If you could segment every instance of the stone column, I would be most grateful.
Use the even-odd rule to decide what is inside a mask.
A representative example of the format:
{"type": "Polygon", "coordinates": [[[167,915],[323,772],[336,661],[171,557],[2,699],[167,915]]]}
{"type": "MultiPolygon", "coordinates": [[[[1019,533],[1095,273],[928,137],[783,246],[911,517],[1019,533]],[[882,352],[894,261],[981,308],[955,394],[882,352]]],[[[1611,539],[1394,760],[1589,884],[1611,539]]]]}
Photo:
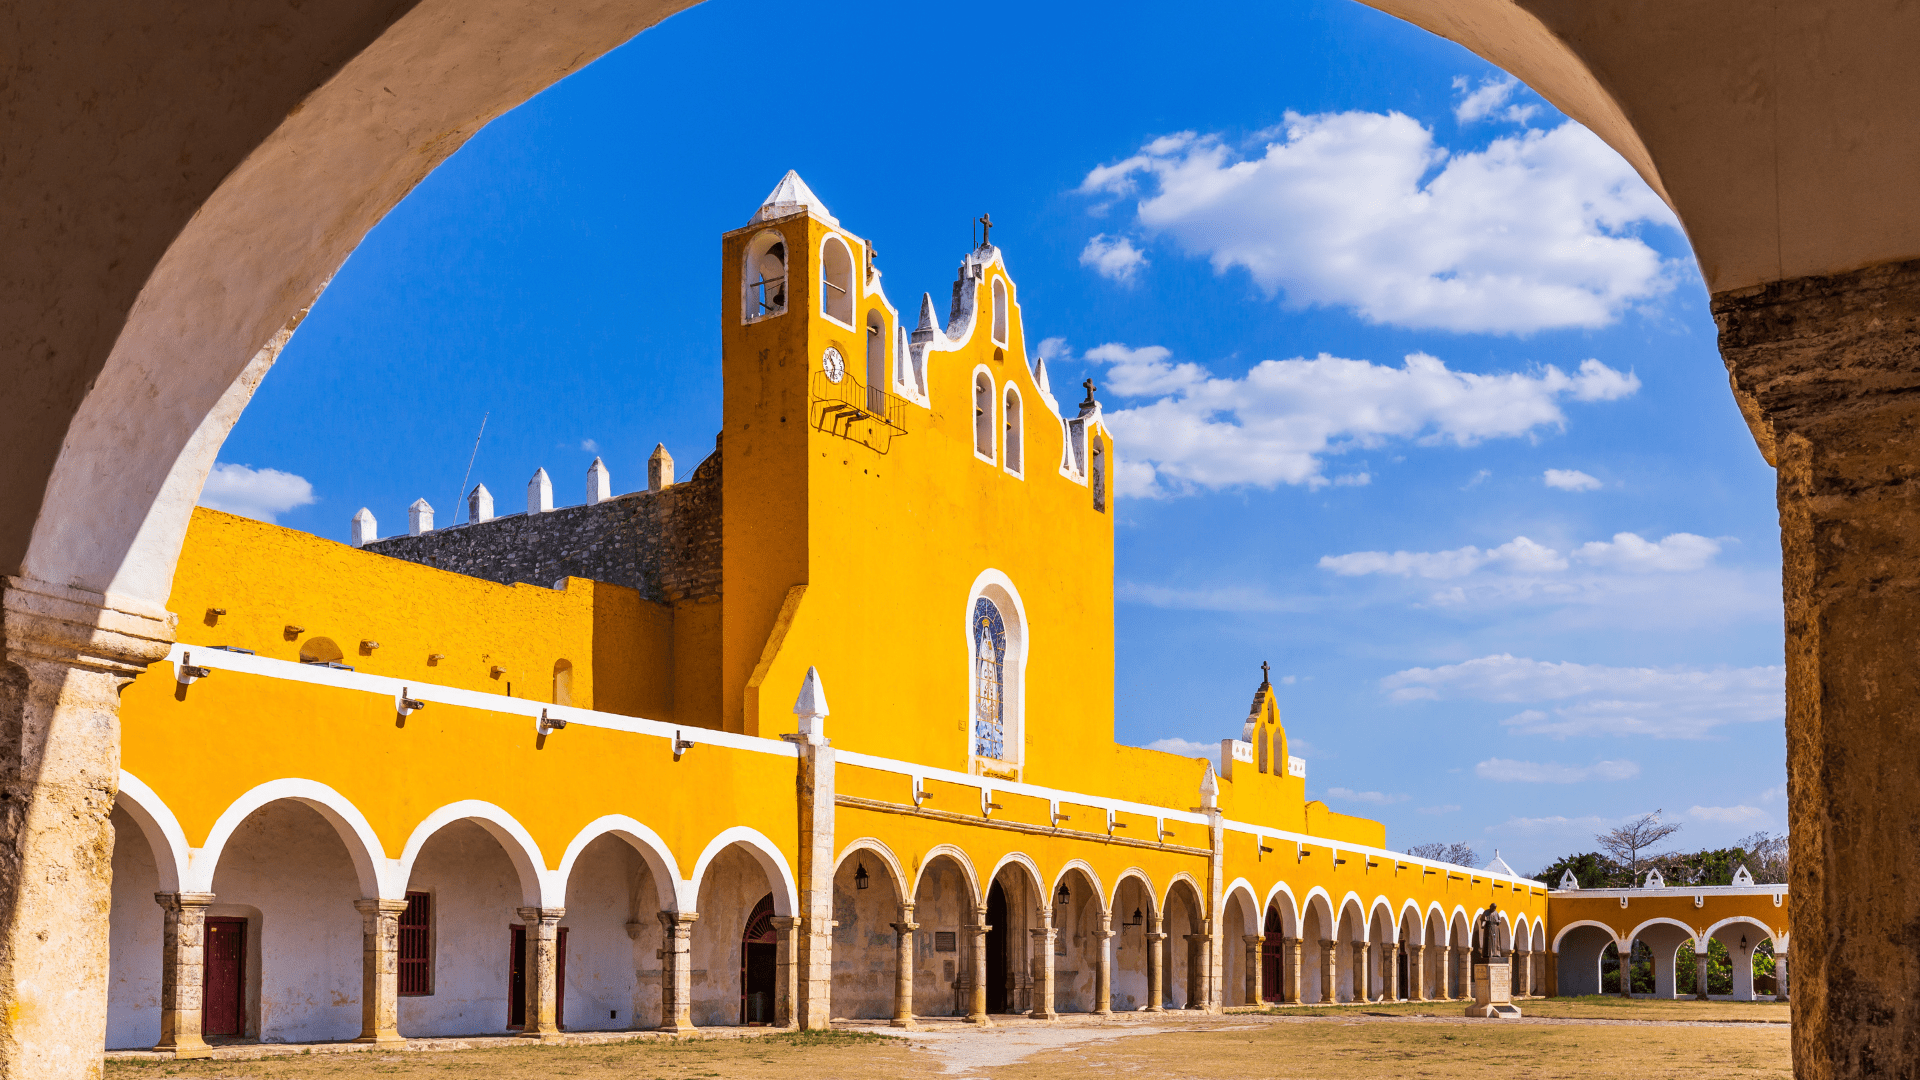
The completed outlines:
{"type": "Polygon", "coordinates": [[[1471,950],[1470,946],[1453,946],[1453,951],[1459,999],[1472,1000],[1474,996],[1471,986],[1472,965],[1471,950]]]}
{"type": "Polygon", "coordinates": [[[136,676],[166,655],[174,635],[174,617],[161,607],[22,577],[6,577],[0,592],[1,632],[8,669],[0,682],[0,1069],[9,1080],[98,1076],[106,1026],[113,831],[109,820],[117,792],[119,756],[118,693],[136,676]]]}
{"type": "Polygon", "coordinates": [[[1353,986],[1352,1000],[1358,1002],[1368,1002],[1372,1000],[1372,987],[1369,976],[1370,943],[1364,940],[1350,942],[1353,986]]]}
{"type": "Polygon", "coordinates": [[[976,922],[964,928],[969,933],[972,970],[973,974],[969,1002],[968,1022],[983,1027],[992,1025],[987,1013],[986,995],[988,934],[992,927],[986,923],[986,909],[980,908],[975,910],[976,922]]]}
{"type": "Polygon", "coordinates": [[[1034,1000],[1028,1014],[1029,1018],[1041,1020],[1057,1020],[1055,1008],[1055,963],[1054,950],[1058,931],[1053,925],[1051,911],[1047,910],[1041,916],[1041,926],[1029,930],[1034,951],[1032,966],[1034,1000]]]}
{"type": "Polygon", "coordinates": [[[775,1025],[787,1029],[796,1026],[795,1009],[799,971],[797,961],[798,946],[796,938],[801,921],[798,917],[775,916],[770,921],[776,932],[776,968],[775,1025]]]}
{"type": "Polygon", "coordinates": [[[1709,999],[1708,980],[1709,952],[1699,951],[1695,953],[1696,999],[1704,1001],[1709,999]]]}
{"type": "Polygon", "coordinates": [[[1111,914],[1103,912],[1099,917],[1099,928],[1095,933],[1096,947],[1095,998],[1093,1011],[1095,1015],[1111,1015],[1112,955],[1111,939],[1116,935],[1111,929],[1111,914]]]}
{"type": "Polygon", "coordinates": [[[1558,956],[1556,952],[1549,950],[1543,955],[1543,975],[1545,995],[1550,997],[1558,996],[1558,956]]]}
{"type": "Polygon", "coordinates": [[[1162,931],[1163,919],[1159,916],[1152,916],[1150,922],[1151,930],[1144,935],[1147,944],[1148,962],[1148,1012],[1165,1012],[1164,995],[1165,981],[1164,944],[1169,936],[1162,931]]]}
{"type": "MultiPolygon", "coordinates": [[[[806,1030],[824,1030],[830,1027],[832,965],[834,844],[835,828],[835,751],[821,732],[825,713],[801,716],[802,734],[784,736],[799,746],[799,802],[800,822],[798,884],[800,893],[799,973],[796,980],[798,1025],[806,1030]]],[[[808,706],[824,708],[823,702],[808,706]]]]}
{"type": "Polygon", "coordinates": [[[690,1017],[691,989],[690,935],[693,924],[699,919],[698,913],[663,911],[657,915],[663,927],[663,947],[658,954],[662,964],[662,1019],[659,1031],[687,1033],[695,1030],[690,1017]]]}
{"type": "Polygon", "coordinates": [[[1208,1003],[1206,999],[1207,975],[1205,968],[1205,959],[1209,951],[1210,935],[1202,934],[1183,935],[1187,948],[1187,1010],[1206,1010],[1208,1003]]]}
{"type": "Polygon", "coordinates": [[[893,1028],[915,1028],[913,1005],[915,978],[914,932],[920,925],[912,921],[915,905],[911,900],[901,904],[901,921],[891,924],[897,935],[896,972],[894,999],[894,1014],[889,1023],[893,1028]]]}
{"type": "Polygon", "coordinates": [[[557,927],[565,912],[564,908],[523,907],[516,910],[525,925],[525,1024],[520,1036],[545,1042],[559,1042],[561,1037],[557,1013],[557,927]]]}
{"type": "Polygon", "coordinates": [[[1915,497],[1920,448],[1920,262],[1908,261],[1718,293],[1712,303],[1734,391],[1764,456],[1776,467],[1785,603],[1786,732],[1789,827],[1798,845],[1790,864],[1791,928],[1798,964],[1791,1043],[1798,1075],[1821,1080],[1911,1071],[1920,1053],[1920,998],[1912,938],[1920,919],[1920,846],[1913,844],[1920,775],[1913,767],[1914,702],[1920,692],[1920,506],[1915,497]]]}
{"type": "Polygon", "coordinates": [[[1632,995],[1631,981],[1632,941],[1616,944],[1620,962],[1619,995],[1624,999],[1630,999],[1632,995]]]}
{"type": "Polygon", "coordinates": [[[1321,1004],[1330,1004],[1336,1001],[1337,978],[1335,967],[1337,960],[1337,942],[1330,939],[1324,939],[1320,942],[1321,952],[1321,1004]]]}
{"type": "Polygon", "coordinates": [[[408,906],[408,901],[372,898],[355,901],[355,906],[363,915],[362,1009],[362,1030],[355,1042],[404,1047],[406,1041],[397,1032],[398,964],[398,919],[408,906]]]}
{"type": "Polygon", "coordinates": [[[1397,941],[1389,941],[1380,944],[1380,1000],[1384,1002],[1398,1001],[1400,993],[1398,970],[1398,960],[1399,946],[1397,941]]]}
{"type": "Polygon", "coordinates": [[[1245,984],[1247,1005],[1258,1007],[1264,1005],[1263,994],[1264,964],[1263,950],[1264,934],[1251,934],[1243,936],[1246,949],[1246,973],[1245,984]]]}
{"type": "Polygon", "coordinates": [[[1521,997],[1530,995],[1532,963],[1530,950],[1514,950],[1513,957],[1512,970],[1514,974],[1514,984],[1510,993],[1515,997],[1521,997]]]}
{"type": "Polygon", "coordinates": [[[155,900],[163,909],[162,963],[160,1005],[161,1035],[155,1050],[172,1051],[177,1059],[206,1058],[213,1053],[202,1037],[204,970],[204,936],[206,912],[214,900],[213,893],[156,893],[155,900]]]}
{"type": "Polygon", "coordinates": [[[1420,1002],[1428,1000],[1426,989],[1427,980],[1425,966],[1425,945],[1409,943],[1406,947],[1408,955],[1409,991],[1409,1000],[1420,1002]]]}
{"type": "Polygon", "coordinates": [[[1781,1001],[1789,1001],[1788,970],[1788,953],[1784,951],[1775,951],[1775,968],[1776,998],[1781,1001]]]}
{"type": "Polygon", "coordinates": [[[1282,965],[1285,978],[1285,1001],[1290,1004],[1302,1004],[1302,942],[1299,938],[1283,939],[1282,965]]]}

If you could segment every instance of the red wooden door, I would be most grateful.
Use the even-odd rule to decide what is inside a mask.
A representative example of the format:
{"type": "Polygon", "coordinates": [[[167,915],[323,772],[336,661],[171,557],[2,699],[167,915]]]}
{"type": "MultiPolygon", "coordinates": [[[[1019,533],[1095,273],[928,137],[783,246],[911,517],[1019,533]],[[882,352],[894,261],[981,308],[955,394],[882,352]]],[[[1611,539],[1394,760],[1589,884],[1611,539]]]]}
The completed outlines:
{"type": "Polygon", "coordinates": [[[246,997],[244,983],[246,964],[246,920],[239,918],[208,918],[205,923],[202,1031],[204,1035],[236,1038],[244,1036],[246,1024],[246,997]]]}

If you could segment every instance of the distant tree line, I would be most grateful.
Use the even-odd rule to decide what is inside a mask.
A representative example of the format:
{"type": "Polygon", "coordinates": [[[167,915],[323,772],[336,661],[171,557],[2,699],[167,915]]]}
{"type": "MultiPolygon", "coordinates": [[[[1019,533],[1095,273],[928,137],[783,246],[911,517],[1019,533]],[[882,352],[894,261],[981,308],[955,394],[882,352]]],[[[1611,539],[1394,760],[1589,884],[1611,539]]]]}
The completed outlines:
{"type": "Polygon", "coordinates": [[[1562,856],[1535,874],[1533,878],[1557,889],[1562,876],[1570,869],[1581,888],[1634,887],[1643,884],[1648,871],[1657,870],[1667,884],[1677,886],[1705,886],[1730,885],[1737,868],[1744,864],[1757,884],[1785,884],[1788,870],[1788,835],[1756,830],[1730,847],[1689,851],[1655,851],[1656,846],[1681,828],[1678,823],[1661,822],[1659,810],[1594,837],[1599,850],[1562,856]]]}
{"type": "Polygon", "coordinates": [[[1472,868],[1478,866],[1478,857],[1472,845],[1462,842],[1445,843],[1436,842],[1413,846],[1406,849],[1406,853],[1415,857],[1472,868]]]}

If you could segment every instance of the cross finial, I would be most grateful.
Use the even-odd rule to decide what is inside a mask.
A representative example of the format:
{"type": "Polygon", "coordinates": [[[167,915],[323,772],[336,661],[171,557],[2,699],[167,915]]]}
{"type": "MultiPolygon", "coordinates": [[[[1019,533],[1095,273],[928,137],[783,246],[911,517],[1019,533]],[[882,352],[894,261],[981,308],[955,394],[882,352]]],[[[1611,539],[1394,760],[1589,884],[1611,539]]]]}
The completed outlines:
{"type": "Polygon", "coordinates": [[[1263,674],[1262,687],[1270,685],[1270,666],[1268,662],[1263,661],[1261,666],[1263,674]]]}
{"type": "Polygon", "coordinates": [[[1082,384],[1086,391],[1086,397],[1081,406],[1092,406],[1095,402],[1095,393],[1097,386],[1090,377],[1082,382],[1082,384]]]}
{"type": "Polygon", "coordinates": [[[990,217],[990,213],[984,213],[981,217],[975,220],[982,226],[981,247],[986,247],[990,246],[990,230],[993,225],[990,217]]]}

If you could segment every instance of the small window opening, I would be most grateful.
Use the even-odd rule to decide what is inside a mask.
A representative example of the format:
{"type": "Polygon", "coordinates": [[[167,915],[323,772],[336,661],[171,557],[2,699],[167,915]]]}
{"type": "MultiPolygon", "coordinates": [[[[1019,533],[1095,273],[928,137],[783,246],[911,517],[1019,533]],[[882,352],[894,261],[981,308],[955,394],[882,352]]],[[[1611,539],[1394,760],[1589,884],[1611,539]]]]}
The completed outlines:
{"type": "Polygon", "coordinates": [[[847,325],[853,324],[852,263],[851,254],[845,243],[837,237],[829,237],[823,247],[821,265],[821,280],[822,284],[821,311],[827,316],[847,325]]]}
{"type": "Polygon", "coordinates": [[[1005,453],[1006,469],[1017,474],[1023,471],[1023,443],[1021,399],[1016,388],[1008,386],[1005,397],[1005,453]]]}
{"type": "Polygon", "coordinates": [[[755,237],[747,249],[744,271],[743,317],[748,321],[784,313],[787,302],[787,252],[783,237],[778,231],[768,230],[755,237]]]}
{"type": "Polygon", "coordinates": [[[1006,345],[1008,336],[1007,327],[1007,294],[1004,279],[996,277],[993,283],[993,309],[992,338],[997,344],[1006,345]]]}
{"type": "Polygon", "coordinates": [[[563,659],[556,662],[553,672],[552,703],[556,705],[567,706],[572,704],[573,667],[570,661],[563,659]]]}
{"type": "Polygon", "coordinates": [[[877,415],[885,416],[885,406],[887,375],[887,338],[882,314],[877,310],[869,313],[866,330],[866,372],[868,411],[877,415]]]}
{"type": "Polygon", "coordinates": [[[406,895],[407,906],[399,917],[398,950],[398,993],[402,996],[428,996],[433,993],[431,951],[431,920],[432,896],[426,892],[409,891],[406,895]]]}
{"type": "Polygon", "coordinates": [[[1104,440],[1095,435],[1091,453],[1092,460],[1090,481],[1092,489],[1094,509],[1099,512],[1105,512],[1107,499],[1106,484],[1106,462],[1104,448],[1104,440]]]}
{"type": "Polygon", "coordinates": [[[993,391],[991,379],[984,371],[976,376],[974,399],[975,419],[975,437],[974,448],[976,453],[990,460],[994,458],[993,407],[993,391]]]}
{"type": "Polygon", "coordinates": [[[1068,449],[1069,459],[1066,465],[1075,476],[1084,476],[1086,471],[1085,436],[1085,422],[1081,419],[1068,420],[1068,449]]]}

